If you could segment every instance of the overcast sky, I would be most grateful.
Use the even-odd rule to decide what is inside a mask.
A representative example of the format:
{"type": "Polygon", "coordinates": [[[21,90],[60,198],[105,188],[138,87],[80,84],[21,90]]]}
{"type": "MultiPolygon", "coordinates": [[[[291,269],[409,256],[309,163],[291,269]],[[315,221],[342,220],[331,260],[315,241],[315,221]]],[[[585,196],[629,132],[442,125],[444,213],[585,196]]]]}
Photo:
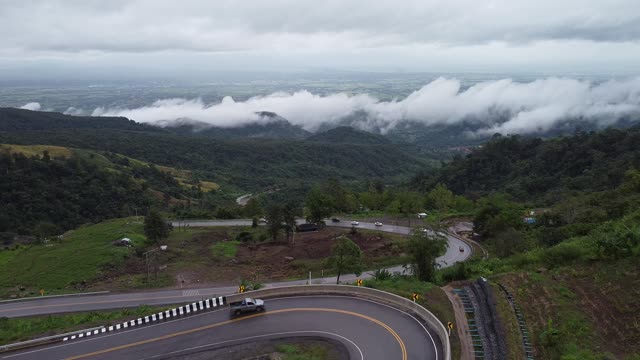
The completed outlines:
{"type": "Polygon", "coordinates": [[[389,71],[524,71],[620,73],[640,74],[640,0],[506,0],[502,1],[484,0],[320,1],[282,0],[244,1],[84,0],[72,1],[0,0],[0,73],[12,71],[12,76],[36,69],[90,69],[101,71],[115,67],[158,73],[219,70],[301,70],[319,68],[389,71]]]}

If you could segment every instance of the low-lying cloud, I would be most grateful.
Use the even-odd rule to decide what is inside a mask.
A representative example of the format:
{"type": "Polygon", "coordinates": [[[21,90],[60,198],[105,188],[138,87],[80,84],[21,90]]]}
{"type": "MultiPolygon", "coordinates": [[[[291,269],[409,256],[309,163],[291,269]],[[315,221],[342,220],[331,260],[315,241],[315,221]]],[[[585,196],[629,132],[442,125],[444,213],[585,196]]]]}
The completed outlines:
{"type": "Polygon", "coordinates": [[[244,101],[235,101],[230,97],[225,97],[220,103],[206,104],[200,99],[169,99],[159,100],[148,106],[131,109],[96,108],[93,112],[93,116],[124,116],[140,122],[165,124],[180,120],[188,119],[220,127],[236,127],[252,123],[270,122],[272,118],[259,116],[256,112],[265,111],[274,112],[309,131],[314,131],[324,124],[335,124],[351,116],[352,125],[368,130],[387,132],[403,122],[412,121],[432,125],[451,125],[463,122],[472,123],[476,129],[475,134],[484,135],[499,132],[504,134],[545,132],[570,121],[610,125],[624,118],[640,117],[640,77],[623,80],[613,80],[597,83],[566,78],[548,78],[526,83],[516,82],[510,79],[482,82],[465,89],[457,79],[438,78],[402,99],[383,101],[367,94],[354,94],[339,93],[323,96],[304,91],[290,93],[280,92],[265,96],[257,96],[244,101]]]}
{"type": "Polygon", "coordinates": [[[22,109],[37,111],[41,110],[41,104],[37,102],[30,102],[20,107],[22,109]]]}

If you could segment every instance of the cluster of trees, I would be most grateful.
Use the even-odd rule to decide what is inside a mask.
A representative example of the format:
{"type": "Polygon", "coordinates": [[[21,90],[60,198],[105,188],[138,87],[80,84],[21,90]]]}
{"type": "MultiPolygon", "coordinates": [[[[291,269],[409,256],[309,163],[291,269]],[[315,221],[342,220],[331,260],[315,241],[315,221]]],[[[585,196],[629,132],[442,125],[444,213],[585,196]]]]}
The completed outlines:
{"type": "Polygon", "coordinates": [[[49,224],[53,224],[59,232],[76,227],[80,224],[98,222],[110,218],[126,216],[132,213],[135,208],[145,209],[154,201],[141,185],[130,177],[102,168],[95,164],[76,157],[64,158],[53,158],[45,151],[42,156],[28,157],[19,153],[0,152],[0,232],[7,231],[24,234],[45,233],[49,236],[52,228],[49,224]]]}
{"type": "Polygon", "coordinates": [[[603,131],[587,133],[579,132],[574,135],[546,140],[515,135],[511,136],[495,135],[490,141],[466,157],[457,156],[451,163],[447,164],[438,172],[416,176],[412,182],[412,187],[420,189],[428,189],[439,183],[443,183],[455,193],[475,199],[497,191],[509,194],[517,201],[531,201],[539,203],[554,204],[560,194],[575,191],[586,192],[601,191],[612,189],[620,185],[627,170],[631,168],[640,168],[640,127],[626,129],[608,129],[603,131]]]}
{"type": "Polygon", "coordinates": [[[0,108],[0,132],[36,131],[58,129],[89,129],[93,130],[114,129],[140,131],[162,132],[160,128],[136,122],[123,117],[103,117],[81,116],[72,116],[54,112],[33,111],[15,108],[0,108]]]}
{"type": "MultiPolygon", "coordinates": [[[[160,170],[153,164],[146,164],[119,154],[109,152],[99,153],[82,150],[72,150],[69,157],[52,158],[47,151],[37,157],[6,151],[0,152],[0,187],[2,191],[0,209],[0,232],[5,231],[46,236],[50,236],[52,225],[56,227],[57,234],[84,223],[98,222],[110,218],[145,213],[148,206],[157,206],[165,211],[172,211],[179,217],[205,217],[234,218],[241,217],[243,209],[236,204],[232,197],[215,192],[204,192],[196,185],[190,187],[180,184],[170,173],[160,170]]],[[[198,181],[198,174],[194,174],[194,182],[198,181]]]]}
{"type": "MultiPolygon", "coordinates": [[[[640,203],[640,171],[630,168],[623,177],[620,185],[612,189],[603,191],[575,191],[563,194],[550,206],[536,209],[533,215],[529,215],[529,211],[534,208],[532,203],[518,202],[508,193],[496,193],[479,199],[476,203],[477,209],[474,219],[474,231],[483,237],[493,248],[493,253],[501,257],[506,257],[539,247],[551,247],[571,238],[589,235],[602,224],[621,219],[637,210],[640,203]],[[535,223],[527,224],[523,221],[524,216],[535,218],[535,223]]],[[[615,237],[600,236],[598,241],[604,241],[603,244],[612,244],[615,237]]],[[[622,233],[613,231],[609,234],[622,233]]]]}
{"type": "Polygon", "coordinates": [[[25,131],[0,133],[0,142],[16,144],[46,144],[113,152],[156,164],[199,171],[216,182],[248,190],[261,190],[277,184],[282,187],[296,186],[301,183],[308,187],[321,179],[327,179],[331,173],[345,180],[353,181],[376,177],[397,181],[409,176],[428,164],[424,159],[405,152],[402,148],[392,144],[354,144],[293,140],[253,139],[212,139],[204,137],[180,135],[154,131],[128,131],[116,129],[105,129],[98,132],[93,129],[61,129],[53,131],[25,131]]]}
{"type": "Polygon", "coordinates": [[[474,210],[474,203],[460,195],[454,195],[444,184],[438,184],[428,192],[424,193],[397,188],[387,188],[381,181],[370,181],[366,191],[356,192],[346,186],[336,179],[330,179],[313,187],[306,197],[307,221],[315,223],[319,223],[334,213],[351,213],[359,211],[380,211],[403,216],[410,220],[415,217],[417,213],[425,210],[436,210],[440,213],[460,212],[465,214],[474,210]]]}
{"type": "MultiPolygon", "coordinates": [[[[463,209],[474,213],[474,231],[483,237],[495,255],[505,257],[538,247],[551,247],[573,237],[587,235],[601,224],[620,219],[636,209],[640,203],[640,142],[640,127],[625,129],[609,129],[598,132],[578,132],[574,135],[545,140],[533,137],[496,135],[488,142],[465,157],[457,156],[437,171],[417,175],[410,182],[410,188],[425,194],[425,208],[449,212],[463,209]],[[535,217],[534,224],[525,224],[524,217],[535,217]]],[[[603,249],[607,247],[605,240],[601,240],[603,249]]]]}

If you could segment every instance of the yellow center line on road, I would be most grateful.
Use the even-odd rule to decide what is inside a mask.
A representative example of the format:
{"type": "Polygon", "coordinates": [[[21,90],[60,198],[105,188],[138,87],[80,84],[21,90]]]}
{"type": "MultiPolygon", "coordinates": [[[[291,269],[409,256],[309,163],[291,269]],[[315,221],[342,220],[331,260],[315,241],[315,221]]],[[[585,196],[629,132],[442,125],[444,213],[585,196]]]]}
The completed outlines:
{"type": "Polygon", "coordinates": [[[82,359],[111,352],[146,344],[193,333],[214,328],[225,325],[258,317],[290,312],[332,312],[345,314],[365,319],[374,323],[382,327],[390,333],[396,340],[400,347],[402,355],[402,360],[407,360],[407,353],[405,344],[398,334],[389,326],[383,322],[379,320],[362,314],[344,310],[321,308],[294,308],[290,309],[275,310],[264,313],[259,313],[250,315],[235,319],[225,321],[187,330],[177,332],[149,339],[131,343],[89,353],[79,355],[67,358],[66,360],[71,360],[82,359]]]}

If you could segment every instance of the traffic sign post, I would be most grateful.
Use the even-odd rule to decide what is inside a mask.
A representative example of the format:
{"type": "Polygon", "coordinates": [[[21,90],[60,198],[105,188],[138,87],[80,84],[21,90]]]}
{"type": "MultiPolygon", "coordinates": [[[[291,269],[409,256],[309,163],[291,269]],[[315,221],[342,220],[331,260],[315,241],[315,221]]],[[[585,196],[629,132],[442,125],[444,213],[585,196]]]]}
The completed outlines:
{"type": "Polygon", "coordinates": [[[244,285],[240,285],[239,289],[239,293],[241,293],[245,292],[245,287],[244,285]]]}
{"type": "Polygon", "coordinates": [[[448,322],[447,324],[448,330],[448,335],[451,336],[451,330],[455,329],[454,328],[454,324],[452,322],[448,322]]]}
{"type": "Polygon", "coordinates": [[[45,290],[44,289],[40,289],[40,295],[43,296],[44,296],[45,292],[45,290]]]}
{"type": "Polygon", "coordinates": [[[363,280],[361,279],[357,279],[356,282],[357,286],[362,286],[363,284],[363,280]]]}
{"type": "Polygon", "coordinates": [[[417,293],[413,293],[412,295],[412,299],[414,303],[419,299],[419,295],[417,293]]]}

